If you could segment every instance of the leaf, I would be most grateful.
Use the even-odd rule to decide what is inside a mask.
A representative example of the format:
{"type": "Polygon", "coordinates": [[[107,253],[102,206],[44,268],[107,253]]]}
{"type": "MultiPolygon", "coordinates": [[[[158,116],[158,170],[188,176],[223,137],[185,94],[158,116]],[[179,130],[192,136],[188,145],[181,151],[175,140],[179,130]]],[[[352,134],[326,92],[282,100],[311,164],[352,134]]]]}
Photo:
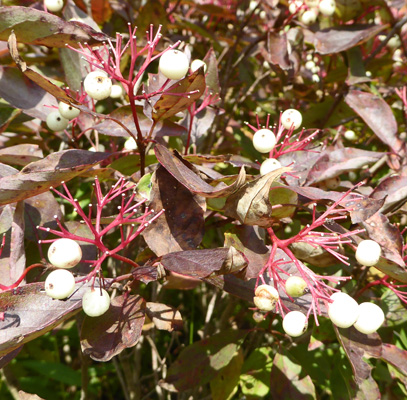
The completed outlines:
{"type": "Polygon", "coordinates": [[[222,274],[234,272],[246,266],[245,260],[241,257],[239,258],[231,249],[235,248],[223,248],[195,250],[169,253],[163,256],[161,262],[164,267],[169,270],[180,274],[197,278],[202,278],[207,277],[214,273],[218,274],[222,274]]]}
{"type": "Polygon", "coordinates": [[[274,358],[270,379],[270,390],[271,398],[282,398],[304,400],[316,399],[316,394],[314,385],[309,375],[304,375],[303,368],[288,352],[284,351],[282,352],[277,352],[274,358]]]}
{"type": "Polygon", "coordinates": [[[42,193],[48,191],[51,186],[56,186],[60,185],[62,181],[67,181],[79,175],[93,166],[109,157],[110,153],[96,153],[88,151],[74,149],[53,153],[41,160],[29,164],[18,173],[6,177],[0,178],[0,205],[7,204],[25,199],[42,193]]]}
{"type": "Polygon", "coordinates": [[[142,232],[143,236],[151,250],[158,256],[177,251],[195,249],[201,242],[203,236],[204,222],[204,212],[206,207],[205,198],[193,194],[168,173],[161,165],[152,176],[152,189],[150,193],[151,202],[149,206],[157,212],[165,208],[165,212],[156,221],[142,232]]]}
{"type": "Polygon", "coordinates": [[[183,329],[183,324],[182,317],[179,311],[173,307],[169,306],[165,304],[152,302],[146,302],[146,312],[147,316],[151,319],[157,329],[161,330],[165,330],[171,332],[175,330],[179,331],[183,329]]]}
{"type": "Polygon", "coordinates": [[[407,176],[399,175],[394,175],[386,178],[382,181],[376,187],[370,195],[371,198],[376,199],[384,199],[384,203],[380,211],[381,213],[385,214],[389,212],[394,212],[405,204],[407,199],[407,176]]]}
{"type": "Polygon", "coordinates": [[[353,170],[362,168],[363,166],[371,164],[379,160],[385,153],[364,150],[353,148],[341,148],[327,147],[321,154],[319,159],[315,163],[310,170],[307,177],[306,184],[308,185],[323,181],[353,170]]]}
{"type": "Polygon", "coordinates": [[[395,279],[402,282],[407,282],[407,273],[406,266],[401,254],[403,243],[402,236],[398,228],[390,223],[387,217],[378,212],[363,223],[363,226],[366,230],[369,236],[369,238],[377,242],[381,246],[382,252],[382,256],[379,261],[375,266],[376,268],[395,279]],[[387,260],[383,260],[384,256],[387,260]]]}
{"type": "Polygon", "coordinates": [[[18,347],[14,350],[10,352],[5,355],[0,357],[0,368],[3,368],[11,361],[16,357],[17,357],[21,350],[22,350],[23,346],[19,346],[21,347],[18,347]]]}
{"type": "Polygon", "coordinates": [[[292,64],[289,58],[289,54],[287,37],[285,33],[281,35],[276,32],[269,31],[267,38],[267,51],[265,59],[270,63],[279,66],[282,70],[287,70],[292,68],[292,64]]]}
{"type": "Polygon", "coordinates": [[[67,43],[74,47],[78,47],[78,42],[88,42],[90,45],[105,42],[109,37],[103,33],[94,30],[85,24],[79,25],[71,22],[66,21],[51,13],[41,11],[30,7],[16,6],[11,7],[0,7],[0,40],[6,41],[13,30],[19,42],[30,44],[64,48],[67,43]]]}
{"type": "Polygon", "coordinates": [[[0,66],[0,96],[9,103],[15,107],[24,111],[24,113],[32,117],[45,121],[50,109],[43,106],[57,106],[58,104],[54,96],[43,89],[38,85],[26,77],[18,68],[12,67],[0,66]]]}
{"type": "Polygon", "coordinates": [[[202,67],[195,72],[176,83],[167,89],[165,91],[153,105],[152,115],[152,119],[157,122],[163,119],[166,119],[184,110],[202,96],[205,90],[205,79],[202,67]]]}
{"type": "Polygon", "coordinates": [[[210,48],[207,53],[203,59],[207,66],[207,69],[205,73],[205,78],[206,86],[215,94],[220,94],[220,86],[218,72],[219,70],[215,52],[213,48],[210,48]]]}
{"type": "Polygon", "coordinates": [[[7,164],[17,165],[24,166],[31,162],[39,160],[43,158],[43,153],[39,146],[34,144],[20,144],[13,146],[9,146],[0,150],[0,162],[7,164]]]}
{"type": "MultiPolygon", "coordinates": [[[[93,283],[79,284],[75,285],[75,291],[67,300],[55,300],[46,295],[44,289],[44,282],[41,283],[32,283],[9,290],[0,292],[0,308],[5,314],[5,319],[0,321],[0,356],[4,356],[24,344],[38,337],[51,330],[55,327],[75,314],[80,310],[83,294],[93,283]]],[[[96,281],[95,287],[98,287],[98,281],[96,281]]]]}
{"type": "Polygon", "coordinates": [[[142,329],[145,318],[145,301],[139,296],[130,295],[129,294],[118,296],[111,300],[111,305],[108,311],[100,317],[85,317],[81,331],[81,345],[83,353],[89,355],[93,360],[106,362],[110,360],[116,355],[121,353],[124,349],[132,347],[136,345],[142,333],[142,329]]]}
{"type": "Polygon", "coordinates": [[[386,343],[383,343],[382,346],[381,359],[386,362],[390,364],[396,368],[405,375],[407,375],[407,351],[401,349],[394,345],[386,343]]]}
{"type": "MultiPolygon", "coordinates": [[[[179,136],[185,132],[185,128],[183,128],[173,122],[168,120],[164,120],[157,123],[152,133],[152,138],[166,136],[179,136]]],[[[110,113],[110,117],[120,121],[123,124],[136,136],[137,134],[137,130],[135,126],[132,111],[130,105],[123,106],[116,109],[110,113]]],[[[108,119],[92,127],[100,132],[99,133],[110,136],[126,137],[130,137],[129,133],[121,126],[114,121],[108,119]]],[[[147,137],[153,124],[154,123],[144,115],[141,108],[137,106],[137,115],[140,128],[144,137],[147,137]]]]}
{"type": "Polygon", "coordinates": [[[343,347],[352,367],[355,381],[361,396],[363,393],[365,400],[376,400],[380,398],[380,391],[376,383],[371,374],[372,367],[363,359],[371,357],[378,358],[381,356],[382,348],[382,343],[380,337],[377,333],[366,335],[359,332],[353,327],[346,329],[339,329],[334,327],[339,341],[343,347]]]}
{"type": "Polygon", "coordinates": [[[182,158],[177,152],[171,153],[168,149],[158,143],[155,147],[155,153],[158,160],[163,167],[175,178],[188,189],[192,192],[205,197],[212,198],[225,197],[235,192],[238,188],[242,186],[246,178],[246,174],[244,168],[241,169],[234,183],[228,186],[221,182],[216,186],[214,187],[207,183],[192,171],[193,166],[182,158]]]}
{"type": "MultiPolygon", "coordinates": [[[[52,82],[40,74],[29,68],[28,68],[26,63],[20,56],[18,51],[16,37],[13,31],[8,40],[8,45],[10,53],[14,61],[18,67],[25,76],[30,79],[46,91],[55,97],[59,100],[64,100],[69,103],[78,104],[78,101],[73,98],[69,95],[61,88],[52,83],[52,82]]],[[[1,16],[1,9],[0,11],[0,18],[1,16]]]]}
{"type": "Polygon", "coordinates": [[[398,138],[397,133],[398,132],[396,120],[390,107],[383,99],[370,93],[354,90],[350,90],[348,94],[345,97],[345,101],[365,122],[382,142],[388,145],[394,153],[399,154],[404,147],[404,144],[402,140],[398,138]]]}
{"type": "Polygon", "coordinates": [[[246,183],[233,194],[227,198],[225,206],[225,213],[229,216],[236,218],[242,223],[248,225],[256,225],[264,227],[268,227],[272,225],[274,221],[274,217],[271,217],[272,210],[272,206],[269,200],[269,193],[272,183],[280,177],[283,173],[292,170],[289,168],[284,167],[268,173],[266,175],[257,177],[251,182],[246,183]]]}
{"type": "Polygon", "coordinates": [[[166,383],[173,384],[178,391],[187,390],[199,385],[203,385],[209,382],[217,376],[223,368],[227,366],[233,359],[236,353],[240,347],[248,332],[244,330],[232,330],[228,329],[211,336],[210,337],[196,342],[182,350],[178,358],[169,368],[166,379],[166,383]]]}
{"type": "Polygon", "coordinates": [[[350,25],[344,25],[320,30],[306,38],[306,41],[311,42],[315,47],[315,51],[323,55],[339,53],[361,44],[378,35],[382,30],[386,29],[386,25],[367,25],[354,24],[350,25]]]}

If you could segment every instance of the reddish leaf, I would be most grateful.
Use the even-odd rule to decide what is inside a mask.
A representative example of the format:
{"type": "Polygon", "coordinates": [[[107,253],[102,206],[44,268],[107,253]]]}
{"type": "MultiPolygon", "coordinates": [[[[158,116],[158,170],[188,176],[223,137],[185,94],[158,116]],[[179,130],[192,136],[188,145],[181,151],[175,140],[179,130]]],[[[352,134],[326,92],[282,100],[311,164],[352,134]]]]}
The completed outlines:
{"type": "Polygon", "coordinates": [[[394,153],[398,154],[404,147],[404,143],[398,138],[397,133],[398,132],[396,119],[389,105],[381,98],[370,93],[354,90],[350,90],[345,99],[346,103],[363,119],[381,141],[389,146],[394,153]]]}
{"type": "Polygon", "coordinates": [[[153,101],[152,119],[157,122],[157,121],[168,118],[184,110],[202,96],[205,90],[205,79],[202,67],[201,68],[197,70],[197,71],[181,80],[170,87],[162,94],[156,102],[153,101]],[[192,93],[187,95],[186,93],[192,93]]]}
{"type": "Polygon", "coordinates": [[[203,216],[206,205],[205,199],[199,196],[193,194],[168,173],[161,165],[152,176],[152,189],[150,195],[150,207],[157,212],[165,208],[165,212],[153,224],[143,231],[143,235],[148,245],[154,253],[158,256],[177,251],[195,249],[200,243],[203,236],[204,220],[203,216]]]}
{"type": "Polygon", "coordinates": [[[24,346],[21,346],[3,356],[0,357],[0,368],[3,368],[19,354],[23,347],[24,346]]]}
{"type": "Polygon", "coordinates": [[[380,398],[380,392],[376,382],[371,375],[372,367],[363,359],[371,357],[378,358],[381,356],[382,348],[382,343],[379,335],[376,333],[369,335],[362,334],[352,327],[347,329],[339,329],[335,327],[335,329],[338,339],[343,347],[352,367],[354,378],[360,392],[362,392],[366,400],[376,400],[380,398]]]}
{"type": "Polygon", "coordinates": [[[13,146],[9,146],[0,150],[0,162],[8,164],[24,166],[31,162],[33,162],[43,158],[43,154],[41,150],[38,145],[30,144],[20,144],[13,146]]]}
{"type": "Polygon", "coordinates": [[[155,153],[157,158],[160,163],[171,175],[192,192],[202,196],[210,198],[225,197],[236,191],[245,181],[246,176],[244,168],[241,169],[238,177],[232,185],[227,186],[222,182],[214,187],[208,184],[195,173],[192,171],[193,165],[187,162],[176,152],[173,155],[168,149],[161,145],[157,144],[155,148],[155,153]]]}
{"type": "Polygon", "coordinates": [[[269,32],[267,39],[267,47],[266,60],[270,63],[274,65],[278,65],[282,70],[287,70],[292,68],[291,62],[289,58],[289,54],[287,37],[285,33],[281,35],[276,32],[269,32]]]}
{"type": "Polygon", "coordinates": [[[110,308],[106,313],[99,317],[85,317],[81,331],[81,343],[82,351],[96,361],[108,361],[116,355],[121,353],[124,349],[132,347],[136,345],[142,333],[142,329],[145,318],[145,301],[140,296],[128,295],[122,295],[112,299],[110,308]]]}
{"type": "Polygon", "coordinates": [[[373,191],[370,195],[371,198],[376,199],[384,199],[384,204],[381,210],[382,213],[393,212],[400,208],[406,203],[407,197],[407,176],[401,176],[398,175],[385,178],[373,191]]]}
{"type": "Polygon", "coordinates": [[[46,120],[46,118],[51,109],[43,106],[57,106],[58,104],[54,96],[44,90],[38,85],[26,77],[18,68],[10,67],[0,66],[0,96],[15,107],[23,110],[26,115],[43,120],[46,120]]]}
{"type": "Polygon", "coordinates": [[[146,302],[146,312],[147,316],[151,319],[157,329],[164,330],[171,332],[174,330],[178,331],[183,329],[183,323],[182,318],[180,312],[173,307],[164,304],[151,302],[146,302]]]}
{"type": "Polygon", "coordinates": [[[340,148],[336,149],[333,147],[327,147],[321,154],[319,159],[318,159],[310,170],[307,177],[307,185],[308,185],[341,175],[343,173],[351,171],[373,163],[379,160],[385,153],[364,150],[353,148],[340,148]]]}
{"type": "Polygon", "coordinates": [[[0,40],[6,41],[13,30],[19,42],[29,44],[42,45],[50,47],[59,47],[64,48],[67,43],[74,47],[78,47],[78,42],[87,42],[90,44],[100,43],[108,39],[108,36],[101,32],[97,32],[85,24],[79,25],[71,22],[66,21],[51,13],[40,11],[30,7],[16,6],[11,7],[0,7],[0,40]]]}
{"type": "Polygon", "coordinates": [[[46,295],[44,289],[44,283],[31,283],[8,291],[0,292],[0,308],[5,314],[4,320],[0,321],[0,356],[3,356],[18,348],[23,344],[36,338],[51,330],[56,326],[69,318],[80,310],[81,306],[82,297],[84,293],[91,285],[91,283],[76,285],[76,290],[67,300],[55,300],[46,295]]]}
{"type": "Polygon", "coordinates": [[[315,399],[316,397],[315,387],[309,375],[305,375],[302,366],[287,352],[277,352],[274,358],[270,378],[270,390],[271,398],[281,398],[304,400],[315,399]]]}
{"type": "Polygon", "coordinates": [[[351,25],[345,25],[324,29],[312,34],[306,39],[314,45],[317,52],[321,54],[331,54],[338,53],[359,45],[374,37],[379,34],[382,30],[386,29],[386,25],[377,25],[373,26],[369,25],[358,25],[355,24],[351,25]]]}
{"type": "MultiPolygon", "coordinates": [[[[24,60],[20,57],[17,46],[16,36],[12,31],[8,40],[8,44],[11,56],[18,67],[25,75],[39,86],[55,97],[59,100],[64,100],[71,103],[75,104],[79,103],[71,97],[61,88],[52,83],[51,81],[35,71],[27,67],[27,65],[24,60]]],[[[0,15],[1,17],[1,10],[0,15]]]]}
{"type": "Polygon", "coordinates": [[[407,375],[407,351],[401,349],[394,345],[386,343],[382,343],[382,348],[381,359],[388,363],[392,365],[405,375],[407,375]]]}
{"type": "Polygon", "coordinates": [[[226,330],[194,343],[183,349],[176,361],[170,367],[167,374],[166,383],[171,384],[179,391],[185,391],[199,385],[203,385],[215,378],[219,371],[230,363],[249,331],[237,330],[226,330]]]}
{"type": "Polygon", "coordinates": [[[98,153],[82,150],[68,150],[54,153],[53,153],[41,160],[29,164],[18,173],[14,175],[8,176],[0,179],[0,205],[7,204],[25,199],[39,194],[48,191],[51,186],[56,186],[60,185],[62,181],[68,181],[84,172],[101,161],[106,159],[111,155],[107,153],[98,153]]]}

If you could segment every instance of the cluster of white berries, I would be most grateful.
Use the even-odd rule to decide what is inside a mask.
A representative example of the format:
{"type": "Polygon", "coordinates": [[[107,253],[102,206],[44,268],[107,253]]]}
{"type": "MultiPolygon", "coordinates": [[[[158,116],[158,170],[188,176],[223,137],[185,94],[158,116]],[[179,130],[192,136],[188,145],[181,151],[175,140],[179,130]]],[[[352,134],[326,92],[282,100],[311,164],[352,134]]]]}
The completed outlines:
{"type": "MultiPolygon", "coordinates": [[[[254,148],[261,153],[267,153],[271,152],[274,148],[277,142],[276,137],[272,130],[265,128],[257,130],[252,139],[254,148]]],[[[292,109],[286,109],[281,115],[280,119],[282,126],[286,129],[297,129],[301,126],[302,122],[302,114],[298,110],[292,109]]],[[[265,159],[260,168],[260,174],[263,175],[282,167],[279,161],[273,158],[265,159]]]]}
{"type": "Polygon", "coordinates": [[[46,123],[49,129],[56,132],[61,131],[67,128],[69,121],[75,118],[80,114],[80,110],[64,102],[60,102],[58,106],[58,110],[53,111],[49,113],[46,119],[46,123]]]}
{"type": "MultiPolygon", "coordinates": [[[[75,267],[80,261],[82,257],[82,249],[76,241],[66,238],[61,238],[53,242],[48,251],[48,259],[51,264],[58,269],[51,272],[47,277],[45,283],[45,291],[47,295],[55,299],[64,299],[68,297],[74,292],[75,286],[75,280],[74,276],[68,269],[75,267]]],[[[82,299],[82,306],[84,311],[88,316],[95,317],[104,314],[108,309],[110,305],[110,295],[103,289],[90,289],[84,295],[82,299]]]]}
{"type": "Polygon", "coordinates": [[[366,334],[370,334],[376,331],[383,324],[385,317],[381,308],[374,303],[366,302],[359,304],[351,297],[345,293],[341,292],[336,292],[330,298],[334,301],[328,305],[328,315],[332,322],[337,326],[341,328],[348,328],[353,325],[359,332],[366,334]]]}
{"type": "Polygon", "coordinates": [[[316,20],[319,14],[321,14],[324,16],[331,16],[335,13],[336,5],[335,0],[292,0],[289,5],[289,10],[291,14],[295,13],[300,12],[300,20],[303,24],[308,25],[313,24],[316,20]]]}

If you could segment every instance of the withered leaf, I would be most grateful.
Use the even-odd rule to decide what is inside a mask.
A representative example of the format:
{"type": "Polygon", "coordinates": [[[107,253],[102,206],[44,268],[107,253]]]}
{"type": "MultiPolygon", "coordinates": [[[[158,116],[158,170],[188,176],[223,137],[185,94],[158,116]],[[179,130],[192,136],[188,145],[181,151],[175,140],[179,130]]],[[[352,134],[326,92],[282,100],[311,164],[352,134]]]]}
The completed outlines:
{"type": "Polygon", "coordinates": [[[148,245],[155,254],[159,256],[178,251],[195,249],[200,243],[203,237],[204,221],[204,212],[206,208],[206,203],[204,198],[192,193],[182,185],[171,175],[167,171],[164,167],[160,166],[152,176],[152,188],[150,194],[150,207],[157,212],[165,208],[165,211],[155,222],[146,229],[142,233],[148,245]]]}
{"type": "Polygon", "coordinates": [[[157,329],[164,330],[171,332],[174,330],[183,330],[183,323],[181,315],[179,311],[173,307],[169,306],[165,304],[152,302],[146,302],[146,313],[148,317],[152,320],[157,329]]]}
{"type": "Polygon", "coordinates": [[[405,204],[407,199],[407,176],[396,175],[385,178],[373,191],[370,195],[371,198],[376,199],[381,199],[384,203],[380,211],[384,214],[388,212],[393,212],[405,204]]]}
{"type": "Polygon", "coordinates": [[[382,346],[381,359],[390,364],[401,371],[405,375],[407,375],[407,351],[400,348],[394,345],[387,343],[383,343],[382,346]]]}
{"type": "Polygon", "coordinates": [[[112,299],[109,310],[104,314],[98,317],[85,317],[81,331],[81,343],[82,351],[96,361],[109,361],[116,355],[121,353],[124,349],[132,347],[136,345],[141,335],[145,317],[145,300],[139,296],[125,294],[112,299]]]}
{"type": "Polygon", "coordinates": [[[157,144],[155,148],[155,153],[157,158],[160,163],[171,175],[192,192],[207,198],[225,197],[235,192],[238,188],[242,186],[246,179],[246,174],[244,168],[241,169],[235,181],[229,186],[221,182],[215,187],[210,185],[201,178],[194,172],[192,170],[192,165],[186,161],[177,153],[173,154],[165,147],[163,145],[157,144]]]}
{"type": "Polygon", "coordinates": [[[271,64],[279,66],[281,69],[286,70],[290,69],[292,67],[289,56],[289,49],[288,51],[289,44],[285,33],[281,35],[276,32],[269,31],[267,38],[267,51],[265,54],[265,59],[271,64]]]}
{"type": "Polygon", "coordinates": [[[227,198],[225,206],[225,214],[231,217],[236,218],[242,223],[248,225],[256,225],[264,227],[271,226],[274,220],[271,216],[272,210],[272,206],[269,200],[269,193],[272,183],[280,177],[283,173],[291,170],[290,168],[282,167],[263,176],[256,177],[253,181],[246,183],[233,194],[227,198]]]}

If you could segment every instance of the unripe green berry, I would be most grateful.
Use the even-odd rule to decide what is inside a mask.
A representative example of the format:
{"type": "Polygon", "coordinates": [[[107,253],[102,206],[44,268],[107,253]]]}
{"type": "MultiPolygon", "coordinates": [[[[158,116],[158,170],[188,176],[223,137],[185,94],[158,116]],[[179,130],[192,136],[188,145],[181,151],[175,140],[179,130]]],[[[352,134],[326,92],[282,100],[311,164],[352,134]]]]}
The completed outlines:
{"type": "Polygon", "coordinates": [[[68,104],[63,102],[59,102],[59,106],[58,106],[61,116],[69,120],[71,120],[75,118],[80,114],[80,110],[68,104]]]}
{"type": "Polygon", "coordinates": [[[53,131],[62,131],[67,128],[68,124],[69,124],[69,120],[65,118],[61,115],[59,111],[52,111],[52,112],[48,114],[46,121],[47,127],[53,131]]]}
{"type": "Polygon", "coordinates": [[[292,297],[299,297],[303,295],[306,291],[307,287],[308,287],[306,282],[302,277],[296,276],[291,276],[286,280],[285,284],[285,288],[288,295],[292,297]]]}

